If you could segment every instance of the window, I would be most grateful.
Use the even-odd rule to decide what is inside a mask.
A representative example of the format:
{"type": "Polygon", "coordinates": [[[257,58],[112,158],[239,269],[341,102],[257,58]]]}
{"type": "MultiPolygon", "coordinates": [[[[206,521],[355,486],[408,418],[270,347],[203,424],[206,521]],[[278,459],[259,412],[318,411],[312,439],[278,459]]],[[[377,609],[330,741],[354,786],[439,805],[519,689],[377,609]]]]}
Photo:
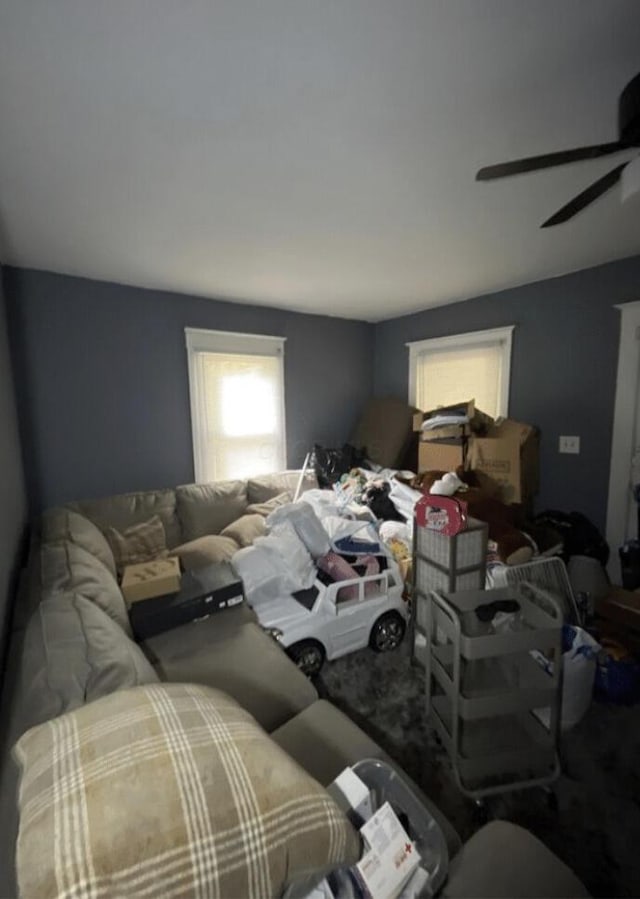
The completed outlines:
{"type": "Polygon", "coordinates": [[[427,411],[443,405],[474,399],[478,408],[495,418],[508,415],[511,349],[513,325],[505,328],[474,332],[408,343],[409,351],[409,402],[422,410],[427,411]]]}
{"type": "Polygon", "coordinates": [[[286,468],[284,409],[284,338],[279,338],[186,328],[185,332],[188,356],[195,476],[197,482],[239,478],[282,470],[286,468]]]}

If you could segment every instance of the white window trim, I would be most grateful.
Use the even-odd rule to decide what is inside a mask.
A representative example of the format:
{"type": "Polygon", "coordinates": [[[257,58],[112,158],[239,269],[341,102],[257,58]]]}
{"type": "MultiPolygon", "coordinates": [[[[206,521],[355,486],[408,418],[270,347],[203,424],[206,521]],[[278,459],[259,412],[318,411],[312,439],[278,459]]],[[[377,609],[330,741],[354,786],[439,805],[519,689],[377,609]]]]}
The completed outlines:
{"type": "Polygon", "coordinates": [[[195,483],[201,483],[204,479],[204,465],[200,453],[200,444],[196,427],[197,415],[195,354],[199,352],[222,353],[244,355],[250,354],[279,357],[280,376],[283,387],[281,398],[281,417],[283,432],[283,448],[282,471],[287,469],[287,453],[284,384],[284,346],[287,338],[272,336],[185,327],[185,338],[187,350],[190,404],[195,483]]]}
{"type": "Polygon", "coordinates": [[[503,343],[503,374],[499,402],[499,417],[507,417],[509,412],[509,400],[512,347],[512,338],[515,325],[500,328],[469,332],[437,338],[433,338],[410,342],[405,345],[409,348],[409,391],[408,400],[410,405],[416,406],[416,379],[417,361],[420,354],[426,351],[435,351],[445,349],[449,347],[459,347],[490,343],[503,343]]]}
{"type": "Polygon", "coordinates": [[[636,412],[638,400],[640,361],[640,300],[613,307],[620,311],[620,332],[612,440],[606,528],[606,538],[612,550],[608,568],[612,578],[618,577],[618,559],[615,550],[626,540],[628,505],[631,480],[631,463],[635,448],[636,412]]]}

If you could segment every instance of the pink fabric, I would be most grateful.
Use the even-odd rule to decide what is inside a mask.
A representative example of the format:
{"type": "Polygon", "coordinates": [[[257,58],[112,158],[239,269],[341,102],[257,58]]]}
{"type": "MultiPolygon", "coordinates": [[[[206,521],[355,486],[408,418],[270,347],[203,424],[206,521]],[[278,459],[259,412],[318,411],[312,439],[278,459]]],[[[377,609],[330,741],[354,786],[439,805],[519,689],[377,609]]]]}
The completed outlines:
{"type": "MultiPolygon", "coordinates": [[[[334,552],[330,552],[317,559],[317,566],[324,571],[336,582],[357,579],[362,576],[343,558],[334,552]]],[[[377,558],[371,555],[363,555],[358,558],[358,565],[365,565],[365,576],[371,576],[379,573],[379,564],[377,558]]],[[[358,585],[351,585],[339,590],[337,599],[341,600],[354,599],[358,596],[358,585]]],[[[367,595],[378,592],[379,587],[378,583],[367,583],[364,590],[367,595]]]]}

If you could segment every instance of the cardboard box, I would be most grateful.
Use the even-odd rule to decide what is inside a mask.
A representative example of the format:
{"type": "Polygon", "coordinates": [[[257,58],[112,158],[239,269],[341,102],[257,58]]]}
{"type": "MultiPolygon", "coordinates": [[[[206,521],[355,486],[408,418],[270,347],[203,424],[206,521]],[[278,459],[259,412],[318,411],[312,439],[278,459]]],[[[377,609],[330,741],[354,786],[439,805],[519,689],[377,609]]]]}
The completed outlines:
{"type": "Polygon", "coordinates": [[[473,433],[485,433],[493,422],[492,418],[475,407],[475,400],[472,400],[441,407],[425,412],[418,412],[413,415],[413,430],[421,433],[421,439],[436,439],[457,438],[469,436],[473,433]],[[423,423],[429,419],[448,413],[461,413],[469,419],[468,424],[461,424],[445,425],[425,431],[422,430],[423,423]]]}
{"type": "Polygon", "coordinates": [[[601,617],[640,633],[640,593],[626,590],[620,587],[611,587],[606,597],[597,603],[597,614],[601,617]]]}
{"type": "Polygon", "coordinates": [[[418,472],[433,471],[454,471],[459,466],[464,464],[465,458],[465,441],[460,439],[445,441],[420,441],[418,449],[418,472]]]}
{"type": "Polygon", "coordinates": [[[381,807],[360,830],[366,848],[360,860],[353,869],[357,880],[364,888],[365,894],[372,899],[395,899],[419,865],[421,859],[415,845],[400,823],[389,802],[385,802],[381,807]]]}
{"type": "Polygon", "coordinates": [[[537,493],[539,480],[539,436],[537,430],[529,425],[509,419],[496,421],[490,428],[486,437],[473,436],[469,438],[465,463],[466,469],[482,471],[500,484],[502,501],[506,503],[526,503],[537,493]]]}
{"type": "Polygon", "coordinates": [[[180,588],[181,578],[179,562],[178,558],[168,558],[127,566],[124,570],[121,587],[125,601],[129,604],[147,599],[177,592],[180,588]]]}

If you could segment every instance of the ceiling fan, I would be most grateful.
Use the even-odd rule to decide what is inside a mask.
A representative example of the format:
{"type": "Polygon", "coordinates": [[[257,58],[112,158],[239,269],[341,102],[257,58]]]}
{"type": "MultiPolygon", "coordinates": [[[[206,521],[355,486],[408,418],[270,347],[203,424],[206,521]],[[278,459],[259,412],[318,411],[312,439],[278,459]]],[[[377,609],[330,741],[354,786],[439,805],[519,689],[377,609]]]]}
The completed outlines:
{"type": "MultiPolygon", "coordinates": [[[[552,167],[580,160],[595,158],[631,149],[640,147],[640,72],[626,86],[620,95],[618,109],[618,141],[531,157],[481,168],[476,175],[477,181],[488,181],[508,176],[552,167]]],[[[640,156],[633,160],[628,160],[618,165],[571,200],[540,226],[544,228],[566,222],[616,184],[622,177],[622,172],[632,163],[636,176],[640,176],[640,156]]],[[[635,189],[640,189],[640,184],[635,189]]]]}

